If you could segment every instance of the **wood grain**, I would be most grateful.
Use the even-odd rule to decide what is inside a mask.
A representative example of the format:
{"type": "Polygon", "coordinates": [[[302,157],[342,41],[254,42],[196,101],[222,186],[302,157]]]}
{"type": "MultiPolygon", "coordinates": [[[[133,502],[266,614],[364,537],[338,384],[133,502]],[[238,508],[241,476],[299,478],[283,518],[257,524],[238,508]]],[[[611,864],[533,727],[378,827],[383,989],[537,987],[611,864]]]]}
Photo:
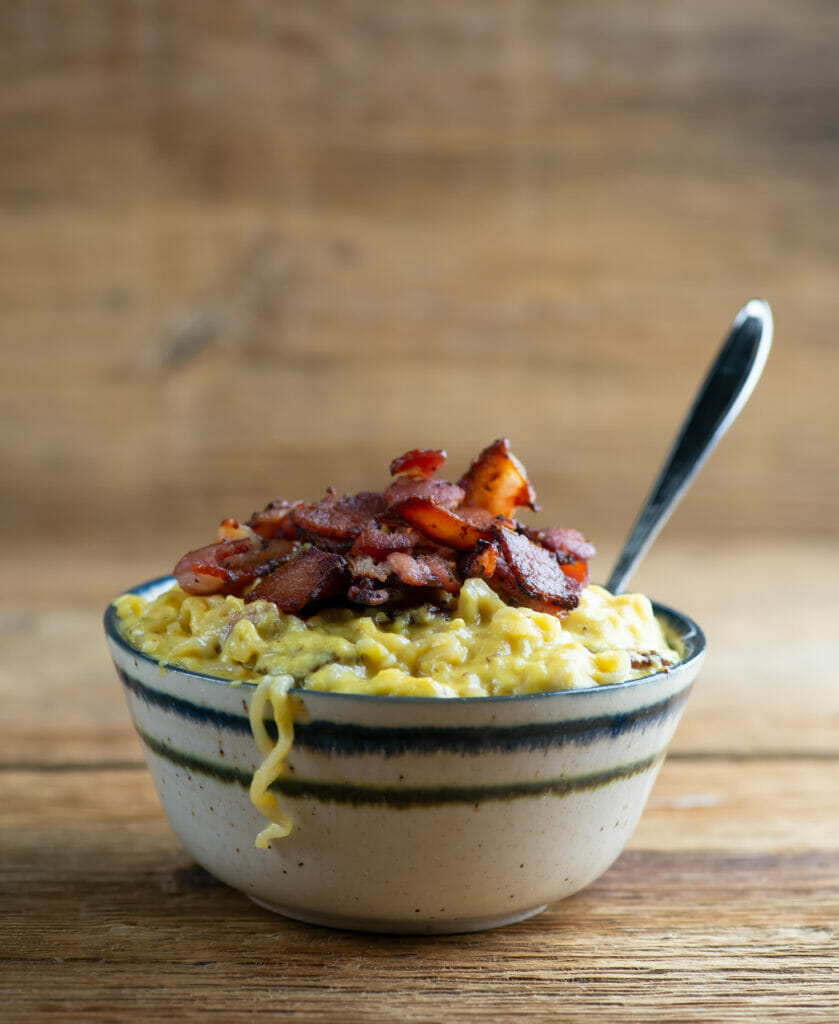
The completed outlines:
{"type": "Polygon", "coordinates": [[[260,1020],[266,1016],[303,1021],[835,1021],[839,997],[839,699],[835,680],[839,656],[839,446],[835,444],[839,241],[836,199],[839,6],[818,0],[638,1],[628,10],[602,0],[321,0],[171,0],[8,0],[0,5],[0,938],[0,1015],[16,1021],[260,1020]],[[757,294],[775,309],[776,343],[758,390],[635,577],[636,587],[694,616],[709,636],[708,659],[631,847],[597,884],[527,923],[495,932],[430,940],[383,938],[315,929],[273,917],[210,878],[181,851],[162,816],[101,637],[101,609],[124,587],[166,572],[184,550],[210,539],[222,516],[245,516],[271,498],[380,487],[388,460],[416,444],[447,447],[454,475],[493,437],[508,435],[540,494],[543,522],[582,528],[600,548],[594,576],[603,579],[681,418],[736,309],[757,294]]]}
{"type": "Polygon", "coordinates": [[[97,894],[78,905],[87,885],[68,884],[70,899],[59,902],[73,930],[33,932],[39,948],[21,951],[18,988],[0,987],[30,1019],[121,1020],[153,1015],[198,1021],[214,1014],[230,1020],[252,1020],[267,1013],[302,1020],[345,1021],[434,1021],[446,1016],[472,1021],[522,1019],[544,1021],[583,1019],[697,1021],[710,1019],[832,1022],[837,994],[833,960],[837,906],[830,896],[838,862],[824,858],[727,858],[720,855],[679,860],[657,855],[627,855],[597,887],[534,920],[503,932],[422,941],[328,933],[271,918],[177,861],[155,876],[136,854],[128,859],[138,881],[97,879],[97,894]],[[661,881],[660,899],[632,896],[653,871],[661,881]],[[759,901],[742,900],[756,871],[764,887],[759,901]],[[680,897],[709,880],[701,890],[707,906],[680,897]],[[807,896],[824,902],[818,916],[802,906],[807,896]],[[776,913],[771,925],[759,911],[761,906],[776,913]],[[78,931],[88,940],[79,947],[78,931]]]}
{"type": "Polygon", "coordinates": [[[511,1019],[555,1020],[559,1000],[566,1020],[582,1020],[585,1014],[630,1020],[755,1020],[755,1005],[764,1020],[831,1021],[839,991],[835,967],[839,921],[839,837],[811,830],[813,821],[828,822],[825,799],[837,787],[837,760],[821,776],[800,765],[792,780],[787,765],[757,761],[741,774],[726,769],[707,779],[707,765],[688,761],[665,765],[647,817],[627,854],[594,886],[522,925],[483,934],[427,939],[361,936],[300,925],[262,911],[197,868],[181,850],[164,822],[146,772],[0,773],[0,805],[3,809],[0,945],[8,966],[0,977],[0,994],[20,1010],[19,1020],[59,1019],[114,1020],[161,1013],[196,1020],[212,1013],[240,1021],[268,1011],[303,1020],[470,1020],[511,1019]],[[717,803],[689,805],[698,772],[723,798],[717,803]],[[780,830],[799,836],[795,849],[765,840],[780,830]],[[668,849],[661,838],[680,833],[678,850],[668,849]],[[793,799],[766,801],[766,794],[784,792],[793,799]],[[42,792],[37,808],[27,795],[42,792]]]}

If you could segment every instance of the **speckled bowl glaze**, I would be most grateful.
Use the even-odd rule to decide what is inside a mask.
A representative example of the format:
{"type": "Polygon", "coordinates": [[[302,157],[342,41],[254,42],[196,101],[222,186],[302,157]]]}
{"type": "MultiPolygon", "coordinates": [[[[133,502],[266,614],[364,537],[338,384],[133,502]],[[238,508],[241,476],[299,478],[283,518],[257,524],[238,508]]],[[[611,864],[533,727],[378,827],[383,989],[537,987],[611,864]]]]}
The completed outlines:
{"type": "MultiPolygon", "coordinates": [[[[129,646],[121,636],[113,607],[104,616],[107,639],[166,816],[185,849],[209,872],[267,909],[314,924],[376,932],[435,933],[474,931],[522,920],[591,883],[615,861],[637,824],[704,657],[705,641],[700,629],[681,613],[655,606],[669,636],[685,653],[676,668],[623,684],[544,694],[466,699],[399,698],[293,691],[295,739],[284,773],[272,786],[295,823],[292,833],[261,851],[253,842],[265,822],[251,804],[248,788],[260,757],[251,733],[247,708],[255,688],[161,665],[129,646]]],[[[174,582],[168,577],[135,588],[151,597],[174,582]]]]}

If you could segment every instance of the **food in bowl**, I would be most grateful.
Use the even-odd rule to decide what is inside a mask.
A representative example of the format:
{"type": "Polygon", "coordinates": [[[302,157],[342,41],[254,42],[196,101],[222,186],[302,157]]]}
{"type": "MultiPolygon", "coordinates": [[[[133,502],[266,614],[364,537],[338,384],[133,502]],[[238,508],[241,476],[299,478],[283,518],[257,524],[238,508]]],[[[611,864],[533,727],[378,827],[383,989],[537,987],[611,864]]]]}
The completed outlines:
{"type": "MultiPolygon", "coordinates": [[[[449,890],[463,865],[431,880],[416,856],[421,849],[443,866],[452,856],[479,855],[470,837],[484,807],[494,806],[500,845],[533,847],[536,803],[562,801],[565,811],[621,793],[627,800],[611,829],[624,839],[638,817],[701,659],[701,633],[673,612],[658,618],[641,595],[611,595],[587,581],[593,546],[576,530],[528,528],[513,515],[522,504],[535,508],[535,496],[522,467],[503,439],[485,449],[456,484],[437,477],[446,455],[436,450],[414,450],[392,462],[393,481],[384,491],[339,497],[330,491],[320,503],[274,501],[244,524],[225,519],[216,542],[186,554],[175,567],[175,577],[119,597],[110,616],[110,640],[153,771],[170,779],[158,785],[170,818],[180,818],[180,802],[166,786],[222,777],[250,789],[253,806],[271,824],[249,832],[260,852],[243,854],[243,808],[232,810],[237,870],[210,857],[181,819],[179,833],[200,863],[272,908],[308,920],[384,930],[467,930],[521,917],[600,874],[623,845],[602,837],[583,871],[569,869],[556,885],[557,851],[543,850],[540,873],[555,881],[538,907],[531,887],[502,912],[483,898],[462,901],[462,883],[435,913],[406,908],[424,877],[434,891],[449,890]],[[143,716],[174,715],[192,725],[189,743],[206,716],[222,757],[254,761],[251,769],[223,771],[206,737],[189,753],[143,716]],[[321,864],[309,888],[285,880],[296,863],[321,864]],[[252,858],[281,855],[282,876],[252,858]],[[648,680],[650,694],[639,706],[636,684],[648,680]],[[616,740],[634,755],[614,763],[616,740]],[[364,864],[379,868],[349,882],[364,864]],[[377,821],[371,834],[361,822],[372,814],[377,821]],[[309,861],[293,861],[305,849],[309,861]]],[[[569,818],[567,836],[546,830],[570,850],[577,827],[569,818]]]]}

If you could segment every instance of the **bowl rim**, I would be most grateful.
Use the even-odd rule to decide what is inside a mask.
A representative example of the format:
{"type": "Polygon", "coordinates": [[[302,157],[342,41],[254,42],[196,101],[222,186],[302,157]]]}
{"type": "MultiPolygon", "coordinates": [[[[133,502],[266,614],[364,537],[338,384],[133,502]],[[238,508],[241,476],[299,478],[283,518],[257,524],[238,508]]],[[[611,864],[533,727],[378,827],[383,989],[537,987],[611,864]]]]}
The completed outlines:
{"type": "MultiPolygon", "coordinates": [[[[403,696],[335,691],[309,690],[304,687],[293,687],[292,692],[297,695],[322,699],[361,700],[374,703],[437,704],[441,702],[469,702],[475,704],[506,703],[560,698],[567,699],[579,698],[597,693],[613,692],[646,687],[698,664],[704,656],[707,644],[704,632],[695,621],[683,613],[650,599],[656,616],[663,618],[668,626],[677,632],[679,642],[684,646],[686,657],[671,668],[621,682],[570,689],[551,690],[528,693],[467,697],[403,696]]],[[[232,680],[161,661],[133,647],[122,634],[119,628],[114,598],[105,609],[103,620],[106,637],[125,653],[165,671],[196,678],[226,687],[257,689],[258,682],[247,680],[232,680]]],[[[175,585],[176,579],[168,574],[138,584],[122,592],[120,596],[164,589],[164,585],[175,585]]]]}

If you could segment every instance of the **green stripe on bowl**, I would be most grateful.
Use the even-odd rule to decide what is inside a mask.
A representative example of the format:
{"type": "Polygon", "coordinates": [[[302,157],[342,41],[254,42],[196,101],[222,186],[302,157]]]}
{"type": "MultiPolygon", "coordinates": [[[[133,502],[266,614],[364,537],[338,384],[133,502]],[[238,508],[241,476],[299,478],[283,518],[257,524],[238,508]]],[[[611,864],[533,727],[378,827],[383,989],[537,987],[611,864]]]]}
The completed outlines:
{"type": "MultiPolygon", "coordinates": [[[[501,726],[368,726],[319,720],[295,723],[295,745],[312,751],[336,755],[380,754],[389,757],[410,753],[429,755],[445,752],[480,755],[488,751],[540,750],[568,745],[587,746],[605,738],[614,739],[625,733],[657,725],[681,711],[690,695],[691,683],[680,690],[663,700],[628,711],[565,720],[501,726]]],[[[125,688],[149,707],[155,707],[189,721],[244,735],[252,733],[248,717],[206,707],[151,688],[120,671],[125,688]]],[[[270,719],[265,726],[272,739],[276,739],[276,725],[270,719]]]]}
{"type": "MultiPolygon", "coordinates": [[[[652,755],[624,765],[569,778],[564,777],[526,782],[478,786],[382,787],[361,784],[321,782],[280,776],[270,788],[275,792],[286,797],[357,806],[385,806],[401,809],[439,806],[449,804],[477,804],[487,801],[503,801],[528,797],[553,796],[562,797],[578,792],[597,789],[648,772],[662,762],[666,752],[662,750],[652,755]]],[[[224,784],[236,784],[248,790],[253,774],[185,753],[154,738],[138,728],[138,736],[151,752],[188,772],[199,774],[224,784]]]]}

